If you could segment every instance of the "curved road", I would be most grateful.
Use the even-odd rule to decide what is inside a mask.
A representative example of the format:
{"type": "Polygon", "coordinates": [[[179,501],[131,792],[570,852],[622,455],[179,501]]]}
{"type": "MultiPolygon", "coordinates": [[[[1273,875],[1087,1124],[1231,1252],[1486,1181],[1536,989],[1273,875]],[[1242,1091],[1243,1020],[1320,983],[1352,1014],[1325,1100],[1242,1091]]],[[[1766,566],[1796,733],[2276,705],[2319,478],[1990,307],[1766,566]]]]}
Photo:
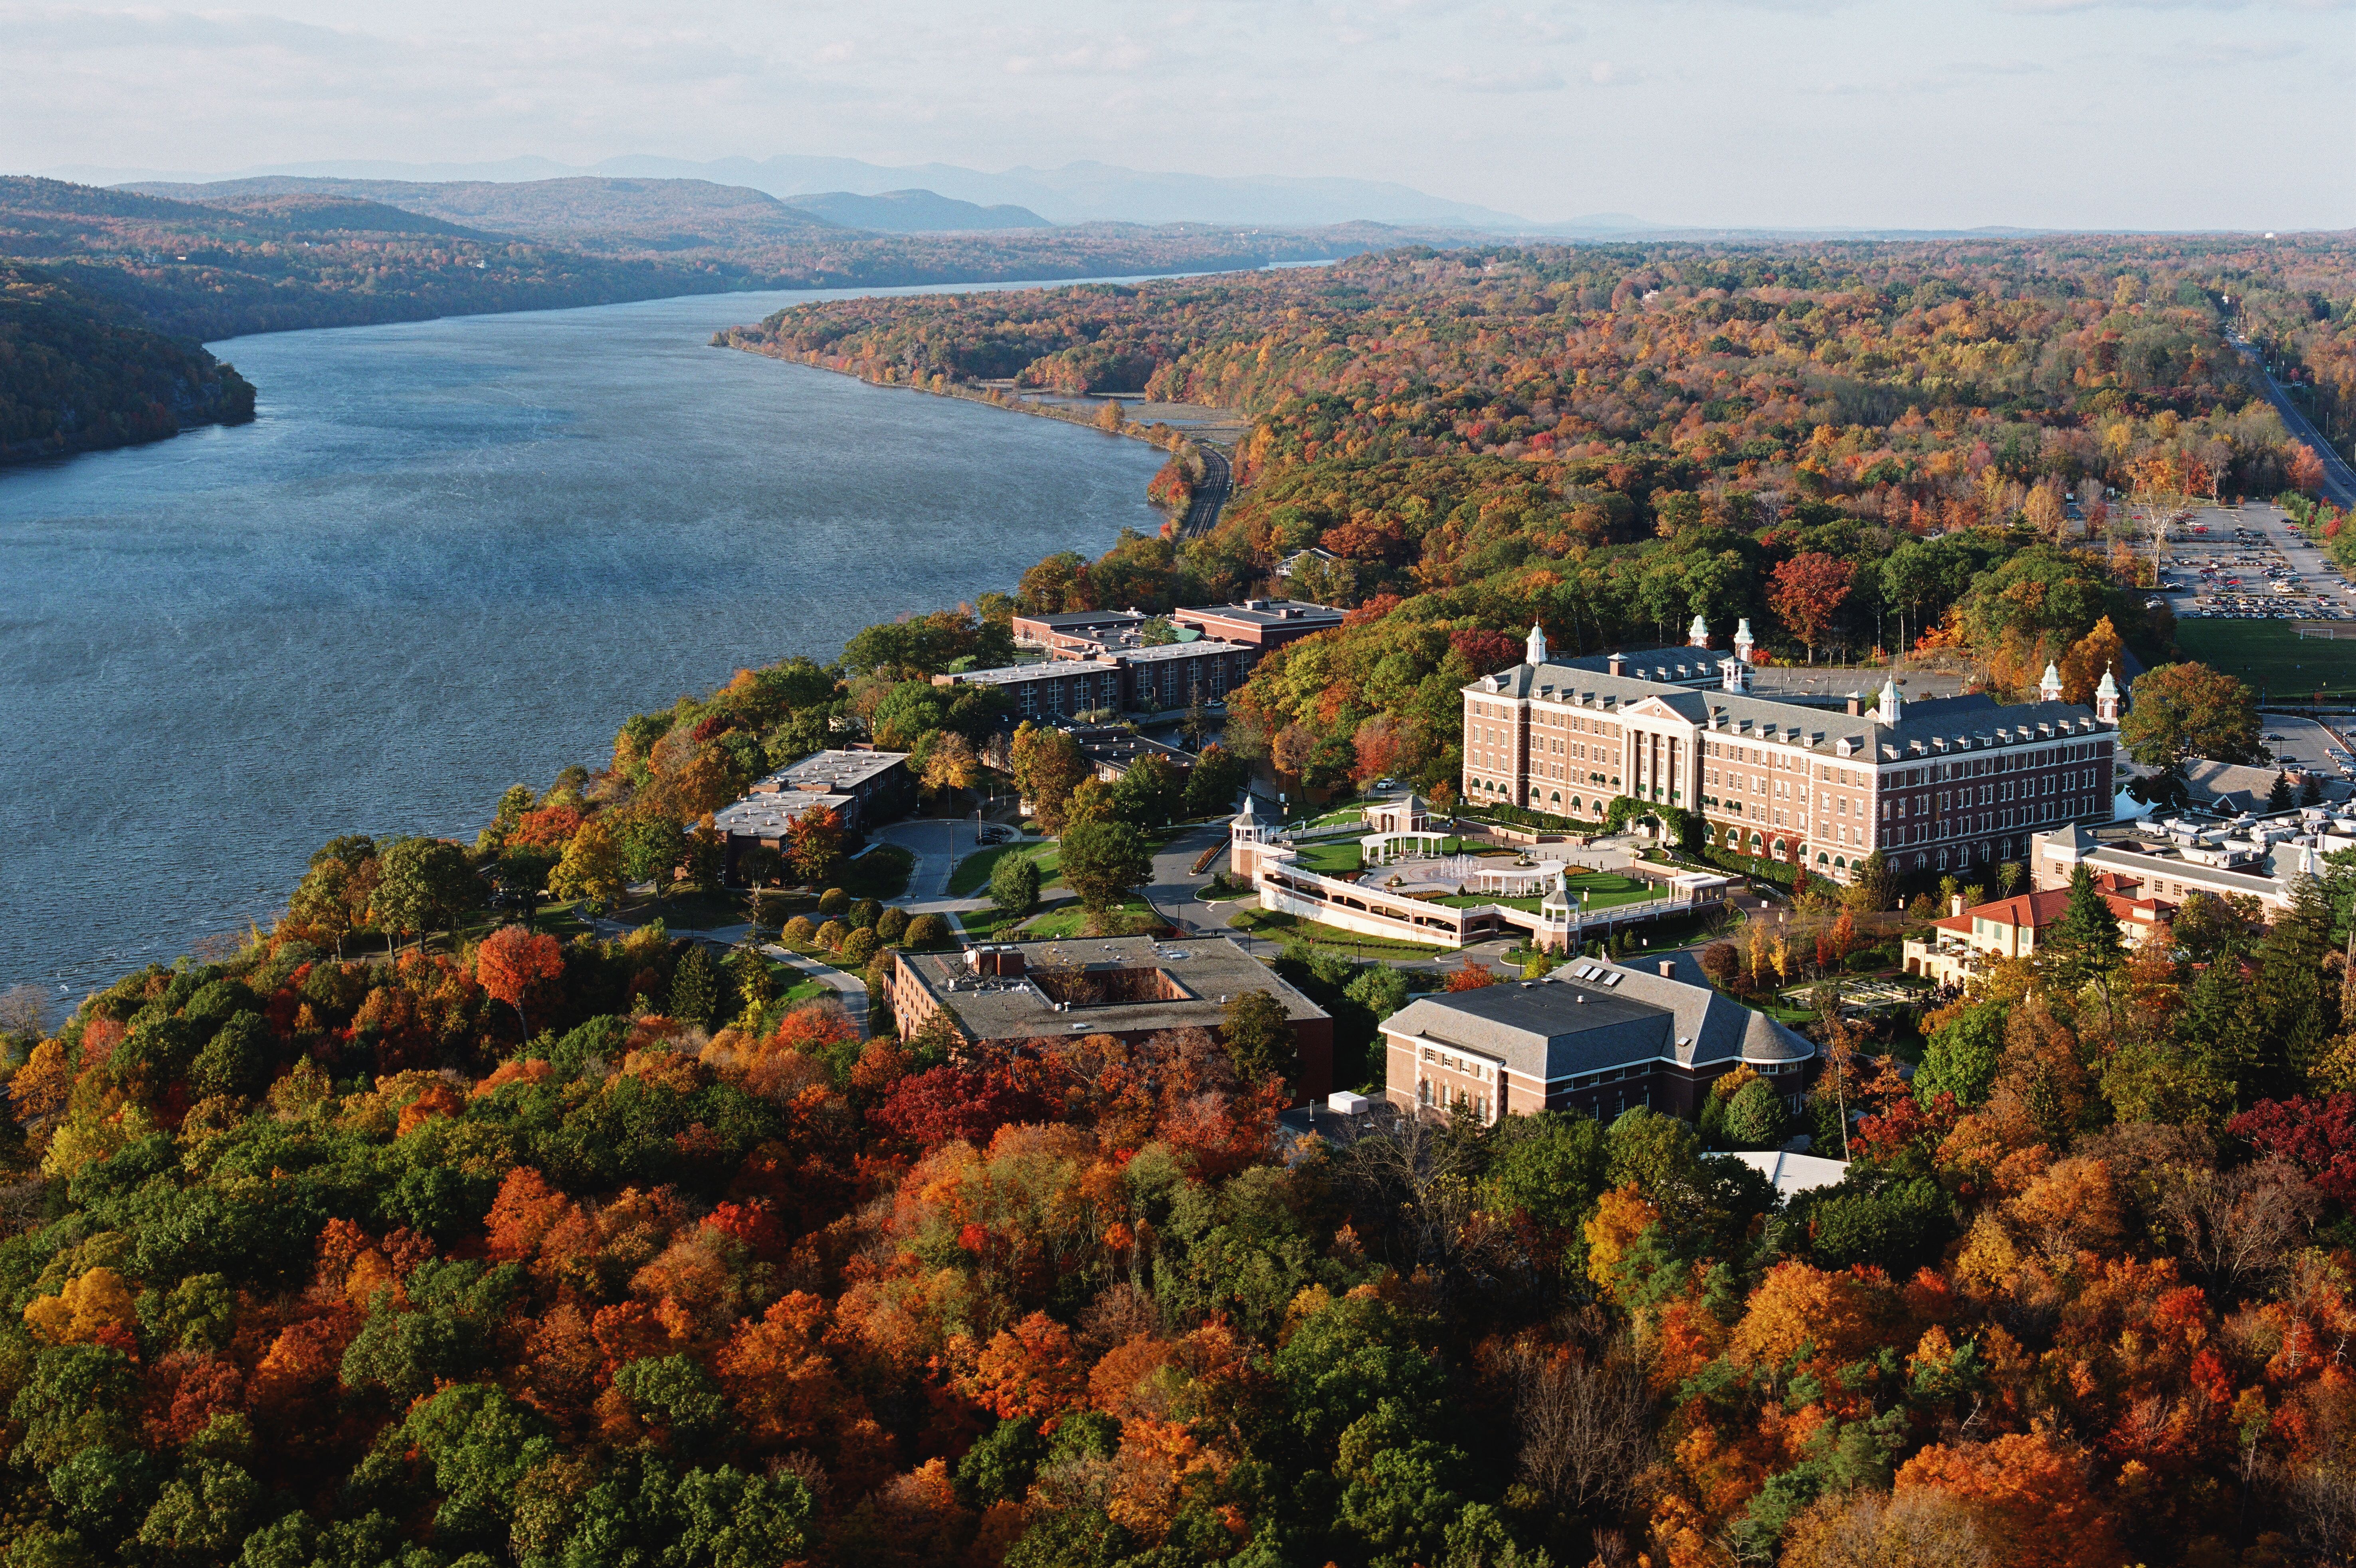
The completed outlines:
{"type": "Polygon", "coordinates": [[[1194,492],[1178,534],[1183,539],[1203,537],[1215,526],[1230,494],[1232,476],[1228,456],[1209,443],[1199,441],[1195,443],[1205,465],[1203,483],[1194,492]]]}

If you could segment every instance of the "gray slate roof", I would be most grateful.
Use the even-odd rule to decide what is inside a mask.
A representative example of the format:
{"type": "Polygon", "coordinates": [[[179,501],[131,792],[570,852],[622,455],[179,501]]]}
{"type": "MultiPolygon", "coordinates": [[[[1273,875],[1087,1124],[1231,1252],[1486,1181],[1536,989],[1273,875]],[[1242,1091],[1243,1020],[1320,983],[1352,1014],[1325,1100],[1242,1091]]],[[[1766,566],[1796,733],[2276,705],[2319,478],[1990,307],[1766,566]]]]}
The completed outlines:
{"type": "Polygon", "coordinates": [[[1518,665],[1490,677],[1503,696],[1566,699],[1580,695],[1613,699],[1615,709],[1656,699],[1697,725],[1708,727],[1713,711],[1723,714],[1728,729],[1739,731],[1747,720],[1752,734],[1771,726],[1780,739],[1796,730],[1804,743],[1837,750],[1840,739],[1849,738],[1858,754],[1869,748],[1895,748],[1895,758],[1877,750],[1869,753],[1883,761],[1939,754],[1933,741],[1969,736],[1973,747],[1996,744],[1996,730],[2007,730],[2013,744],[2040,743],[2056,739],[2065,720],[2075,734],[2096,717],[2091,709],[2077,704],[2042,702],[2000,705],[1986,693],[1901,702],[1900,724],[1887,727],[1841,710],[1760,696],[1683,688],[1630,675],[1615,677],[1587,667],[1597,661],[1589,657],[1566,664],[1518,665]],[[2053,725],[2053,735],[2039,732],[2040,724],[2053,725]]]}
{"type": "Polygon", "coordinates": [[[1811,1059],[1815,1050],[1803,1036],[1709,988],[1690,955],[1678,955],[1676,977],[1663,976],[1656,970],[1582,959],[1570,962],[1542,981],[1514,983],[1419,998],[1383,1022],[1386,1032],[1417,1036],[1499,1057],[1512,1071],[1550,1083],[1590,1072],[1655,1060],[1698,1070],[1742,1060],[1786,1062],[1811,1059]]]}

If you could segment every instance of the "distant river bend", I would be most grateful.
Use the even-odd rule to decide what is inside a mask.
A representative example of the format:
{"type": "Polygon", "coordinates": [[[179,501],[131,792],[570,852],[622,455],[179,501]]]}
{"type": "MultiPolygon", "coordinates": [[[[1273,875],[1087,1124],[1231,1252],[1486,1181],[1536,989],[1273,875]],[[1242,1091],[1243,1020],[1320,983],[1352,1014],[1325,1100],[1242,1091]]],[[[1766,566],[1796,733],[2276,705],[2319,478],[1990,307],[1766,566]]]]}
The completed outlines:
{"type": "Polygon", "coordinates": [[[827,660],[859,626],[1001,589],[1048,550],[1107,549],[1123,526],[1158,527],[1143,491],[1162,455],[1136,443],[706,346],[714,331],[828,293],[707,296],[569,311],[275,335],[209,346],[261,389],[256,423],[0,473],[0,985],[38,980],[63,1006],[127,969],[280,908],[314,848],[337,833],[473,835],[504,787],[605,757],[623,717],[723,683],[733,669],[802,652],[827,660]]]}

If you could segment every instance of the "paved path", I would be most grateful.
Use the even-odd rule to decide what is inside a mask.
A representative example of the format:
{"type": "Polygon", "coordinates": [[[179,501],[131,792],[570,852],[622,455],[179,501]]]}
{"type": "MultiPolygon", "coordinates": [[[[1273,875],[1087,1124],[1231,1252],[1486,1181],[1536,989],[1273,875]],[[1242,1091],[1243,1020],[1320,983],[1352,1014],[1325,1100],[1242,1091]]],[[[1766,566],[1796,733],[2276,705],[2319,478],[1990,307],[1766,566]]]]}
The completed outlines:
{"type": "Polygon", "coordinates": [[[957,862],[977,849],[977,828],[972,817],[906,819],[875,830],[875,840],[909,849],[916,857],[905,894],[889,901],[914,913],[949,912],[984,907],[986,901],[973,898],[957,899],[950,897],[948,885],[957,862]]]}

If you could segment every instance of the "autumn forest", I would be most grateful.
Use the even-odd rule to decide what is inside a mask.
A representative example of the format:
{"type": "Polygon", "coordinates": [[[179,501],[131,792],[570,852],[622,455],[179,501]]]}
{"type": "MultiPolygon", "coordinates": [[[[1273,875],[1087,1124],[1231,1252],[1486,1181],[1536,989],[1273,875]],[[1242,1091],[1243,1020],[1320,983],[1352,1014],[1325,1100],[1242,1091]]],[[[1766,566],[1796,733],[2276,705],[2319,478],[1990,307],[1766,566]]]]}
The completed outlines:
{"type": "MultiPolygon", "coordinates": [[[[1058,1037],[987,1050],[778,989],[767,965],[644,925],[618,938],[552,925],[541,901],[731,897],[711,816],[761,775],[850,734],[906,752],[931,792],[1003,770],[1072,822],[1141,830],[1221,813],[1247,771],[1326,799],[1389,777],[1453,798],[1463,683],[1517,658],[1526,629],[1582,652],[1751,627],[1774,661],[1863,663],[1901,650],[2019,698],[2051,659],[2079,699],[2126,652],[2155,670],[2179,662],[2138,525],[2192,496],[2308,495],[2317,469],[2254,390],[2230,332],[2261,343],[2344,411],[2356,385],[2356,254],[2330,242],[2059,239],[1993,242],[1391,250],[1323,268],[1119,286],[811,303],[728,335],[731,345],[921,391],[997,397],[982,381],[1237,410],[1236,495],[1214,529],[1050,556],[978,603],[869,628],[830,665],[790,660],[620,723],[609,760],[487,800],[476,841],[345,837],[319,848],[281,922],[126,976],[59,1017],[11,1004],[0,1140],[0,1527],[11,1568],[234,1563],[240,1568],[915,1567],[1965,1568],[2346,1563],[2356,1542],[2356,868],[2335,868],[2279,917],[2195,897],[2166,940],[2133,949],[2089,889],[2034,959],[1998,965],[1923,1017],[1918,1071],[1832,1009],[1809,1023],[1826,1064],[1793,1126],[1850,1161],[1838,1183],[1789,1200],[1724,1151],[1740,1081],[1696,1125],[1655,1112],[1438,1122],[1329,1140],[1283,1133],[1287,1063],[1237,1031],[1058,1037]],[[1107,791],[986,688],[933,686],[933,674],[1010,658],[1014,612],[1214,603],[1270,589],[1347,607],[1346,624],[1265,657],[1230,703],[1201,789],[1107,791]]],[[[954,937],[863,895],[821,824],[762,870],[812,897],[851,968],[954,937]]],[[[1298,950],[1276,962],[1363,1039],[1407,994],[1401,970],[1298,950]]],[[[1922,887],[1850,890],[1842,927],[1886,933],[1922,887]]],[[[1130,421],[1171,450],[1155,494],[1177,510],[1205,468],[1186,438],[1130,421]]]]}

